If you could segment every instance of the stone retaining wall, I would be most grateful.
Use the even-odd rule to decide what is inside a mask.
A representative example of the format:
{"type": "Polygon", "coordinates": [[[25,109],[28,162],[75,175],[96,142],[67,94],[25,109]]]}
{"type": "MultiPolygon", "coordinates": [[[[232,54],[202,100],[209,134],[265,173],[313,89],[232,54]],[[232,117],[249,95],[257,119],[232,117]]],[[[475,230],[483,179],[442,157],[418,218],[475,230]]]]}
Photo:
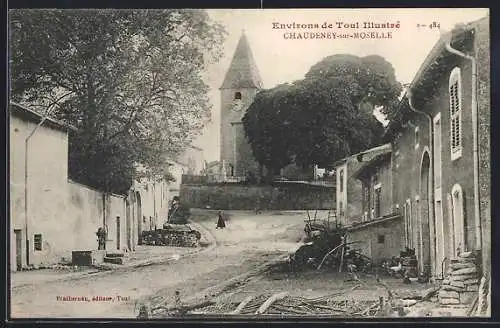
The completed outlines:
{"type": "Polygon", "coordinates": [[[205,208],[231,210],[253,210],[258,207],[263,210],[295,210],[318,209],[331,209],[335,207],[335,188],[331,188],[304,184],[292,184],[284,183],[277,185],[271,185],[259,186],[236,184],[192,185],[182,184],[180,190],[180,196],[183,204],[192,208],[205,208]]]}

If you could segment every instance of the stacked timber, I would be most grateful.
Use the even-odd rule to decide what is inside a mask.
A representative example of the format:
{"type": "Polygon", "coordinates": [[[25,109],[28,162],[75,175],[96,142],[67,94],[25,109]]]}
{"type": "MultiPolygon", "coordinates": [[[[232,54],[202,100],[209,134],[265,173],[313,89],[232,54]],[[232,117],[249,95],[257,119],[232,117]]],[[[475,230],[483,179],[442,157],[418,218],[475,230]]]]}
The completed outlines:
{"type": "Polygon", "coordinates": [[[444,280],[441,288],[439,292],[439,301],[442,305],[465,304],[471,303],[479,291],[480,273],[476,263],[476,259],[472,252],[461,253],[458,258],[451,259],[450,268],[448,277],[444,280]]]}

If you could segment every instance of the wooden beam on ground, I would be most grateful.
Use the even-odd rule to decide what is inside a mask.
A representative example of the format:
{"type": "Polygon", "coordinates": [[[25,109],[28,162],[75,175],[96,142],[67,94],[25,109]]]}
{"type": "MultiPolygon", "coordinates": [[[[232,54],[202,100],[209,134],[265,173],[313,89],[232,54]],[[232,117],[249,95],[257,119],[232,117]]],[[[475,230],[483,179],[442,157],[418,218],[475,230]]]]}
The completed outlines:
{"type": "Polygon", "coordinates": [[[259,308],[256,312],[255,314],[261,314],[265,313],[270,306],[275,302],[279,300],[281,300],[288,296],[288,292],[282,292],[273,295],[264,302],[259,308]]]}
{"type": "Polygon", "coordinates": [[[251,295],[247,297],[238,305],[238,307],[230,314],[240,314],[241,312],[244,308],[247,305],[256,297],[255,295],[251,295]]]}

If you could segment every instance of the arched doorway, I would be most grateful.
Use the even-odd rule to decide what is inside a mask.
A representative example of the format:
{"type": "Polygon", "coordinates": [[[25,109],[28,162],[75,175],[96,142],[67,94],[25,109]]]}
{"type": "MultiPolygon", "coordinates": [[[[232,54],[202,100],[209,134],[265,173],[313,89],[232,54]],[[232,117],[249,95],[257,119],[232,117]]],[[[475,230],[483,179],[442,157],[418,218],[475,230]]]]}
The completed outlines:
{"type": "Polygon", "coordinates": [[[137,217],[138,231],[137,229],[138,237],[138,245],[141,245],[142,243],[142,205],[140,193],[137,190],[136,192],[136,203],[137,211],[136,213],[137,217]]]}
{"type": "Polygon", "coordinates": [[[431,274],[432,269],[431,264],[431,251],[430,220],[431,211],[429,194],[430,188],[430,158],[429,153],[425,151],[422,159],[420,173],[420,195],[419,202],[420,226],[420,236],[421,240],[420,244],[419,261],[419,269],[421,273],[431,274]]]}

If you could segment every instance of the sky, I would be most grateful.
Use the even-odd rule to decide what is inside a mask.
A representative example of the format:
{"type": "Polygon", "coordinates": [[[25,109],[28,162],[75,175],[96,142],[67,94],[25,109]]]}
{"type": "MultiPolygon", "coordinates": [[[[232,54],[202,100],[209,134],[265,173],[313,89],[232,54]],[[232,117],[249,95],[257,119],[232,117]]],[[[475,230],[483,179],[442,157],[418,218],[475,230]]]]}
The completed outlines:
{"type": "Polygon", "coordinates": [[[208,124],[194,144],[204,150],[204,158],[209,162],[219,159],[220,99],[219,89],[228,68],[237,44],[243,30],[247,36],[254,58],[262,79],[264,88],[271,88],[279,84],[302,79],[311,66],[328,56],[336,54],[349,54],[359,56],[380,55],[393,65],[397,80],[404,84],[410,83],[427,55],[442,33],[451,30],[456,24],[470,22],[488,15],[488,9],[474,8],[410,9],[359,9],[245,9],[241,10],[227,9],[208,10],[210,17],[224,25],[228,34],[223,46],[224,54],[220,61],[207,67],[207,82],[211,89],[210,97],[212,105],[212,121],[208,124]],[[325,32],[337,34],[369,31],[391,32],[392,38],[380,39],[289,39],[290,33],[325,32]],[[363,22],[399,24],[399,28],[363,29],[363,22]],[[273,28],[273,23],[284,24],[319,24],[320,28],[273,28]],[[338,28],[337,23],[359,24],[358,28],[338,28]],[[333,24],[332,28],[321,29],[321,24],[333,24]],[[429,25],[439,25],[439,28],[430,28],[429,25]]]}

